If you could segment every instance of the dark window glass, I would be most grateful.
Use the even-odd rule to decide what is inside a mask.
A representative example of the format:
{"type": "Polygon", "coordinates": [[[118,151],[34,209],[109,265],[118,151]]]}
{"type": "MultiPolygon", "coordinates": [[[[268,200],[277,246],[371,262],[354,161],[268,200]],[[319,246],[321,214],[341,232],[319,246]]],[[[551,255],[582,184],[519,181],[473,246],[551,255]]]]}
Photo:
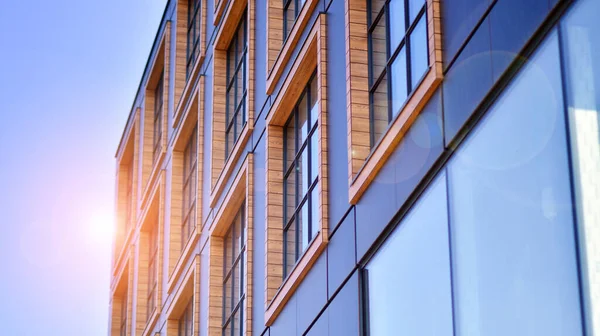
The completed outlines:
{"type": "Polygon", "coordinates": [[[158,283],[157,270],[158,237],[158,218],[156,218],[154,225],[153,224],[151,230],[148,234],[148,240],[149,238],[148,247],[149,245],[148,254],[148,290],[147,297],[146,314],[146,318],[149,319],[156,305],[156,292],[158,283]]]}
{"type": "Polygon", "coordinates": [[[223,299],[222,332],[223,336],[243,336],[243,303],[245,298],[244,285],[244,260],[246,256],[246,237],[245,214],[244,205],[242,205],[224,238],[224,254],[223,299]]]}
{"type": "Polygon", "coordinates": [[[196,224],[196,205],[197,183],[197,130],[195,127],[185,148],[183,158],[183,168],[182,209],[181,240],[181,248],[183,249],[193,231],[196,224]]]}
{"type": "Polygon", "coordinates": [[[120,315],[120,322],[119,335],[122,336],[126,336],[127,334],[127,291],[126,289],[121,300],[120,315]]]}
{"type": "Polygon", "coordinates": [[[370,0],[368,4],[367,16],[368,28],[370,110],[371,128],[370,142],[372,147],[376,144],[384,133],[387,126],[399,113],[404,105],[407,98],[415,89],[429,67],[428,50],[426,1],[422,0],[370,0]]]}
{"type": "Polygon", "coordinates": [[[198,58],[200,52],[201,18],[200,12],[201,2],[200,0],[188,0],[188,13],[187,36],[187,47],[186,70],[186,76],[189,76],[198,58]]]}
{"type": "Polygon", "coordinates": [[[567,150],[557,32],[551,32],[549,37],[498,99],[455,154],[448,165],[450,219],[456,330],[457,335],[534,335],[561,336],[582,335],[577,262],[567,150]]]}
{"type": "Polygon", "coordinates": [[[194,334],[193,327],[193,307],[194,297],[192,297],[189,302],[181,316],[179,320],[178,327],[178,336],[191,336],[194,334]]]}
{"type": "Polygon", "coordinates": [[[452,336],[452,310],[448,234],[446,181],[444,173],[436,179],[411,211],[406,216],[369,263],[365,271],[366,288],[368,297],[369,335],[374,336],[401,335],[452,336]]]}
{"type": "Polygon", "coordinates": [[[444,3],[440,6],[441,10],[441,21],[443,34],[441,35],[443,48],[443,57],[444,67],[447,67],[448,64],[456,55],[461,46],[472,31],[477,23],[481,18],[492,1],[490,0],[451,0],[444,3]]]}
{"type": "Polygon", "coordinates": [[[305,0],[283,0],[283,41],[285,41],[289,35],[297,17],[305,2],[305,0]]]}
{"type": "Polygon", "coordinates": [[[312,212],[312,207],[319,205],[318,190],[318,121],[313,119],[317,117],[318,102],[315,96],[317,90],[315,84],[316,78],[314,74],[305,88],[300,98],[284,128],[284,257],[284,278],[288,275],[301,255],[318,231],[318,222],[319,218],[315,218],[316,210],[312,212]]]}
{"type": "Polygon", "coordinates": [[[243,13],[241,21],[227,51],[227,75],[226,98],[226,157],[230,154],[246,122],[247,78],[247,32],[246,13],[243,13]]]}
{"type": "Polygon", "coordinates": [[[162,130],[162,122],[163,100],[163,73],[161,75],[154,92],[154,105],[153,128],[153,162],[157,162],[156,161],[161,150],[162,130]]]}

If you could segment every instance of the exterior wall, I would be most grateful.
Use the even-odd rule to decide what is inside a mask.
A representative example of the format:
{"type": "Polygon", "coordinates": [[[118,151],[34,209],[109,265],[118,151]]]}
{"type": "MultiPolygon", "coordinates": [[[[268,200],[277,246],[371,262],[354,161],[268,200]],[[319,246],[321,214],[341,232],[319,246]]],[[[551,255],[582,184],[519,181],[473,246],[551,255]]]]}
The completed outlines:
{"type": "MultiPolygon", "coordinates": [[[[218,331],[208,328],[210,299],[210,275],[211,246],[220,246],[211,242],[209,230],[249,152],[253,154],[252,224],[252,286],[247,298],[252,298],[251,335],[333,335],[348,336],[361,334],[360,281],[359,270],[397,220],[411,205],[479,118],[517,67],[521,57],[530,53],[547,29],[549,23],[555,22],[569,7],[570,1],[550,0],[440,0],[444,79],[355,206],[350,204],[348,185],[349,170],[345,51],[346,25],[345,0],[316,0],[315,10],[308,15],[306,27],[291,50],[290,55],[271,94],[267,94],[267,78],[274,55],[267,55],[273,44],[267,40],[268,15],[267,6],[272,0],[250,0],[256,10],[251,11],[254,29],[253,85],[252,131],[238,158],[232,163],[232,172],[223,183],[222,191],[211,208],[211,192],[214,179],[212,149],[214,84],[214,45],[220,25],[228,20],[214,18],[216,13],[227,14],[227,8],[216,10],[214,0],[203,0],[206,56],[201,60],[198,81],[205,82],[200,94],[204,108],[200,109],[204,141],[199,141],[203,155],[198,157],[198,190],[199,236],[188,257],[182,260],[181,267],[185,271],[195,264],[196,256],[200,259],[199,275],[194,277],[199,289],[198,329],[193,335],[221,335],[218,331]],[[265,325],[265,283],[266,167],[266,119],[313,25],[320,13],[325,13],[327,29],[327,53],[326,73],[327,91],[328,195],[328,244],[289,299],[270,327],[265,325]]],[[[173,226],[171,204],[174,162],[174,144],[178,126],[173,127],[173,115],[183,88],[178,76],[169,77],[165,115],[167,148],[161,168],[165,177],[164,191],[163,234],[169,238],[173,226]]],[[[168,239],[163,239],[161,255],[161,313],[146,335],[176,335],[176,329],[166,313],[176,306],[175,295],[184,283],[184,272],[170,280],[173,263],[180,257],[174,255],[168,239]]],[[[177,0],[170,0],[167,5],[149,63],[156,57],[163,32],[169,31],[168,58],[176,61],[167,64],[165,71],[178,73],[181,47],[180,24],[173,24],[167,29],[168,22],[178,22],[177,0]]],[[[133,128],[136,110],[144,110],[145,86],[149,82],[151,68],[146,68],[126,129],[133,128]]],[[[134,270],[129,286],[130,302],[137,302],[137,274],[134,270]]],[[[132,225],[131,245],[138,246],[140,237],[139,225],[132,225]]],[[[128,321],[131,336],[144,329],[135,321],[128,321]]],[[[114,263],[116,275],[128,262],[114,263]]],[[[144,202],[136,202],[141,208],[133,213],[144,213],[144,202]]],[[[137,198],[142,196],[145,186],[139,185],[137,198]]],[[[133,306],[129,320],[137,315],[133,306]]],[[[145,134],[146,122],[138,132],[145,134]]],[[[111,298],[113,306],[119,300],[111,298]]],[[[111,306],[111,312],[119,310],[111,306]]]]}

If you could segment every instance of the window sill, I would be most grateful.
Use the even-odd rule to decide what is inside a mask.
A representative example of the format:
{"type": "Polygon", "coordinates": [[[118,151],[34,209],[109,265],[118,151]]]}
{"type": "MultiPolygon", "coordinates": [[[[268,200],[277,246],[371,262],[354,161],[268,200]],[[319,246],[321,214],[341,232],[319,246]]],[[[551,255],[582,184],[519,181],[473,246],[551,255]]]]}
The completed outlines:
{"type": "Polygon", "coordinates": [[[328,241],[327,235],[321,230],[318,233],[304,253],[297,262],[294,268],[287,278],[283,282],[281,286],[268,306],[265,312],[265,323],[267,326],[271,326],[287,302],[293,294],[304,278],[308,273],[318,258],[324,250],[328,241]]]}
{"type": "Polygon", "coordinates": [[[286,65],[290,59],[294,50],[297,45],[302,33],[307,25],[311,15],[319,2],[319,0],[308,0],[304,4],[294,23],[291,31],[283,43],[282,49],[276,58],[273,67],[267,70],[266,92],[268,96],[273,93],[275,86],[280,78],[286,65]]]}
{"type": "Polygon", "coordinates": [[[442,73],[431,67],[417,88],[411,95],[370,154],[367,158],[364,164],[350,185],[349,192],[349,202],[355,205],[378,173],[380,171],[402,139],[408,131],[413,123],[442,81],[442,73]]]}
{"type": "Polygon", "coordinates": [[[226,158],[224,167],[220,174],[214,187],[211,192],[209,204],[210,208],[214,208],[225,186],[226,182],[232,173],[233,169],[248,141],[253,129],[253,123],[251,120],[247,120],[240,135],[233,148],[230,155],[226,158]]]}
{"type": "Polygon", "coordinates": [[[167,294],[171,294],[173,290],[178,278],[182,273],[185,262],[189,257],[194,248],[198,242],[200,235],[201,228],[197,224],[192,233],[184,246],[172,272],[169,276],[167,287],[167,294]]]}

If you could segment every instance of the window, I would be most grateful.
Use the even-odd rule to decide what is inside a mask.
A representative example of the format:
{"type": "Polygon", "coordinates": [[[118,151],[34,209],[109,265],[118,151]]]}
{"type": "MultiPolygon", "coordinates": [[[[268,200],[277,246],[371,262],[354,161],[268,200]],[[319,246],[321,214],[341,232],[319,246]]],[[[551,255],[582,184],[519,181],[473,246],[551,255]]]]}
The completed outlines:
{"type": "Polygon", "coordinates": [[[284,215],[284,277],[287,276],[318,230],[318,209],[319,205],[318,190],[318,121],[317,82],[314,73],[302,94],[298,103],[291,113],[290,117],[284,127],[284,161],[284,203],[283,207],[284,215]]]}
{"type": "Polygon", "coordinates": [[[163,75],[162,73],[155,89],[154,96],[154,107],[153,130],[153,162],[156,162],[157,159],[161,150],[162,130],[162,122],[163,100],[163,75]]]}
{"type": "Polygon", "coordinates": [[[284,16],[283,23],[284,27],[283,32],[284,35],[283,40],[285,41],[291,30],[297,17],[298,17],[300,10],[304,4],[305,0],[283,0],[284,5],[283,12],[283,18],[284,16]]]}
{"type": "Polygon", "coordinates": [[[564,112],[557,32],[551,32],[549,36],[466,139],[448,164],[449,209],[450,213],[453,281],[456,331],[458,335],[582,335],[578,272],[564,112]]]}
{"type": "Polygon", "coordinates": [[[122,297],[121,301],[120,314],[120,318],[119,335],[122,336],[126,336],[127,334],[127,298],[126,294],[122,297]]]}
{"type": "Polygon", "coordinates": [[[157,223],[153,225],[149,234],[148,267],[148,291],[147,296],[146,315],[146,319],[149,320],[153,311],[156,306],[156,293],[158,284],[157,271],[158,238],[157,231],[158,227],[157,223]]]}
{"type": "Polygon", "coordinates": [[[188,0],[188,13],[187,36],[187,41],[186,76],[189,77],[192,70],[200,53],[201,44],[201,40],[200,36],[201,32],[201,16],[200,14],[201,0],[188,0]]]}
{"type": "Polygon", "coordinates": [[[183,174],[183,186],[182,190],[183,194],[181,234],[181,248],[182,250],[193,231],[196,225],[196,212],[197,174],[197,128],[194,128],[186,146],[184,151],[183,160],[184,167],[183,174]]]}
{"type": "Polygon", "coordinates": [[[370,0],[368,4],[367,15],[368,19],[369,83],[371,123],[371,147],[373,147],[385,131],[389,123],[398,115],[408,96],[416,87],[428,68],[428,59],[426,5],[425,0],[370,0]]]}
{"type": "Polygon", "coordinates": [[[133,190],[134,186],[133,182],[134,174],[134,170],[133,157],[128,167],[128,181],[126,199],[126,209],[125,222],[124,220],[125,226],[125,232],[127,232],[128,228],[132,226],[133,219],[133,209],[135,201],[134,199],[133,190]]]}
{"type": "Polygon", "coordinates": [[[244,215],[245,204],[243,204],[236,216],[228,231],[223,238],[224,253],[223,268],[224,272],[223,277],[223,312],[222,335],[225,336],[243,335],[244,329],[243,325],[244,321],[243,315],[245,294],[244,289],[244,262],[246,248],[244,215]]]}
{"type": "Polygon", "coordinates": [[[453,336],[452,321],[452,303],[450,279],[449,246],[446,183],[446,176],[442,173],[428,188],[424,194],[391,234],[369,262],[363,274],[365,292],[367,295],[368,335],[373,336],[398,335],[453,336]]]}
{"type": "Polygon", "coordinates": [[[178,336],[192,336],[194,331],[193,330],[193,309],[194,297],[192,297],[182,314],[181,318],[179,319],[178,326],[178,336]]]}
{"type": "Polygon", "coordinates": [[[246,106],[247,86],[246,82],[247,52],[247,34],[246,13],[244,13],[235,34],[230,43],[227,52],[226,112],[226,128],[225,135],[226,143],[225,150],[226,156],[229,156],[246,122],[246,106]]]}

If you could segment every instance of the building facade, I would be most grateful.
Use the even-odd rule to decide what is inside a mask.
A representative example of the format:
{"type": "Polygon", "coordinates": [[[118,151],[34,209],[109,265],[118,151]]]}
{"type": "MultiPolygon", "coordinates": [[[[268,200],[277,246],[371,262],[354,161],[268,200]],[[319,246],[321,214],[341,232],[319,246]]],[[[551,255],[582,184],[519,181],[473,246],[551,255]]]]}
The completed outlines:
{"type": "Polygon", "coordinates": [[[172,0],[168,2],[117,152],[116,212],[117,219],[111,279],[109,335],[248,335],[434,335],[600,335],[600,45],[599,0],[172,0]]]}

